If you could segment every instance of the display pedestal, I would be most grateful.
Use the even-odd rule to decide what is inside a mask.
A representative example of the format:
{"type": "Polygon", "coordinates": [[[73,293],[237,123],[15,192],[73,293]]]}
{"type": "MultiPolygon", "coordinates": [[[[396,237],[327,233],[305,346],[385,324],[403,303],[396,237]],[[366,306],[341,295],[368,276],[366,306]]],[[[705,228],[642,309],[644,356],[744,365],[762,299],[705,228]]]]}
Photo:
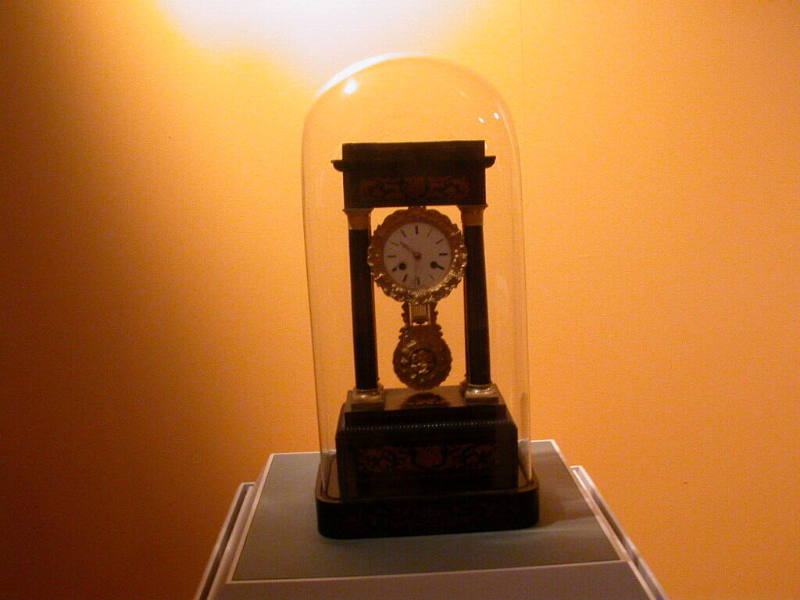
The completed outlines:
{"type": "Polygon", "coordinates": [[[535,468],[540,482],[540,518],[537,527],[508,531],[371,539],[333,540],[322,537],[317,531],[313,488],[319,462],[318,453],[273,454],[257,483],[240,486],[199,588],[195,600],[293,600],[304,598],[347,600],[401,599],[518,600],[534,598],[582,600],[611,597],[617,600],[663,600],[663,592],[608,510],[585,471],[579,467],[567,467],[555,442],[533,442],[535,468]]]}

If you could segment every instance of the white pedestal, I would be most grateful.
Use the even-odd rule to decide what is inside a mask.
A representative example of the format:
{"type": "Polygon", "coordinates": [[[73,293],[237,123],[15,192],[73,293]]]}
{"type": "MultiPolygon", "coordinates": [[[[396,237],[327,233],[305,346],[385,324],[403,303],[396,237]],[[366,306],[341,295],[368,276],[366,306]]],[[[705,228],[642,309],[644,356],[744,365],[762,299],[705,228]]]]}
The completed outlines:
{"type": "Polygon", "coordinates": [[[305,598],[347,600],[491,600],[570,599],[661,600],[667,597],[604,503],[587,473],[580,467],[567,467],[555,441],[538,441],[534,443],[535,468],[540,482],[540,521],[536,527],[521,530],[447,535],[345,540],[326,539],[317,533],[314,500],[314,485],[319,458],[317,453],[273,454],[257,482],[240,485],[198,590],[195,600],[293,600],[305,598]]]}

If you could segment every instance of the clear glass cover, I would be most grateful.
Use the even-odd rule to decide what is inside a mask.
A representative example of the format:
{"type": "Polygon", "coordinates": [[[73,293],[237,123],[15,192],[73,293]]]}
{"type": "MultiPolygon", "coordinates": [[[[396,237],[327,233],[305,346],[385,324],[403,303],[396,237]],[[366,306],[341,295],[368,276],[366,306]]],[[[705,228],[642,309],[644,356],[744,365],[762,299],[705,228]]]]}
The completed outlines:
{"type": "MultiPolygon", "coordinates": [[[[340,415],[346,402],[380,402],[387,390],[407,390],[404,403],[436,404],[436,389],[471,390],[470,402],[482,403],[481,395],[498,391],[516,425],[521,471],[530,475],[528,368],[524,252],[517,144],[508,111],[499,94],[481,77],[449,61],[418,55],[383,56],[359,63],[339,74],[322,90],[306,119],[303,137],[303,179],[305,239],[320,442],[323,459],[335,456],[340,415]],[[361,193],[346,184],[347,176],[363,175],[384,150],[401,163],[408,153],[416,167],[428,173],[429,160],[439,165],[482,164],[475,169],[476,177],[485,177],[485,208],[464,208],[457,185],[451,203],[446,201],[406,214],[407,200],[345,211],[346,193],[361,193]],[[491,378],[470,387],[470,366],[481,341],[470,341],[479,310],[469,309],[480,290],[467,293],[460,269],[480,267],[475,248],[466,253],[466,267],[460,264],[461,236],[477,218],[482,223],[482,249],[485,256],[485,293],[488,330],[487,368],[491,378]],[[403,328],[420,338],[424,327],[437,328],[449,349],[448,368],[426,383],[413,382],[426,369],[403,367],[397,351],[403,328]],[[364,323],[374,322],[377,386],[359,385],[358,325],[359,303],[368,304],[373,295],[374,313],[364,323]],[[356,280],[351,232],[363,228],[369,244],[370,293],[358,294],[356,280]],[[431,236],[448,237],[444,253],[431,236]],[[441,222],[433,212],[446,216],[441,222]]],[[[419,195],[413,187],[426,178],[406,173],[401,194],[419,195]]],[[[432,350],[441,365],[445,349],[432,350]]],[[[392,189],[383,189],[381,199],[392,195],[392,189]]]]}

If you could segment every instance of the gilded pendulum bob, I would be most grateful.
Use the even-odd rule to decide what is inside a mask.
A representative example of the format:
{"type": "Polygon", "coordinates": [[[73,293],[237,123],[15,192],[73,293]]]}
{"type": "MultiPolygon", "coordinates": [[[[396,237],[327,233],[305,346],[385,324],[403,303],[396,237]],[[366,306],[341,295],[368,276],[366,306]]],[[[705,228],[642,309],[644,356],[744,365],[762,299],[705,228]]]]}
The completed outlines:
{"type": "Polygon", "coordinates": [[[410,304],[406,301],[403,305],[403,317],[405,324],[400,330],[399,341],[393,356],[393,364],[395,372],[400,380],[409,387],[418,390],[427,390],[435,387],[444,381],[450,372],[452,361],[451,352],[442,335],[441,328],[436,322],[435,302],[424,304],[410,304]]]}

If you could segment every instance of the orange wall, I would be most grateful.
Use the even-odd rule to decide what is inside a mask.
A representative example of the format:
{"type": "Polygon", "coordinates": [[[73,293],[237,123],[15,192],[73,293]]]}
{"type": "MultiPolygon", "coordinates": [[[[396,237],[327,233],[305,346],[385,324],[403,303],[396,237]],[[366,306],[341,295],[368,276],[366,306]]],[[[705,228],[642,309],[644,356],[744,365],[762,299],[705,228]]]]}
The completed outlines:
{"type": "Polygon", "coordinates": [[[533,359],[534,431],[558,438],[568,458],[586,465],[622,522],[673,598],[800,598],[800,482],[800,191],[800,4],[791,2],[672,2],[526,3],[524,141],[533,359]]]}
{"type": "MultiPolygon", "coordinates": [[[[316,432],[302,246],[299,155],[302,118],[322,77],[357,58],[344,51],[305,71],[274,47],[220,48],[191,36],[173,14],[148,0],[88,3],[55,0],[13,3],[3,11],[2,212],[3,427],[0,526],[10,543],[0,544],[0,598],[180,598],[192,594],[237,483],[255,478],[269,452],[315,449],[316,432]]],[[[767,2],[510,2],[481,4],[463,2],[462,30],[415,40],[416,47],[453,57],[486,75],[505,95],[518,121],[525,189],[534,435],[558,440],[571,462],[585,465],[673,599],[799,597],[798,389],[800,189],[800,4],[782,0],[767,2]]]]}

